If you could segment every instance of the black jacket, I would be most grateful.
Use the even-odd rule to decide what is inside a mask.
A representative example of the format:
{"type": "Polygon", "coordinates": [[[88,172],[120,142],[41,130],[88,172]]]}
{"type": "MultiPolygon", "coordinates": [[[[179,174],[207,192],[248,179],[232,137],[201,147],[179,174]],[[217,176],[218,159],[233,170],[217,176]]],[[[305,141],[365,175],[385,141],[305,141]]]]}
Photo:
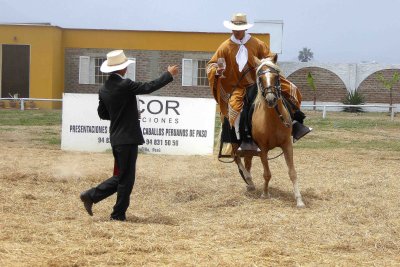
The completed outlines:
{"type": "Polygon", "coordinates": [[[168,72],[164,72],[159,78],[147,83],[135,82],[129,79],[122,79],[118,74],[111,74],[108,79],[99,91],[99,99],[98,114],[101,119],[106,120],[110,120],[110,137],[111,145],[136,144],[140,145],[144,143],[144,140],[140,126],[136,95],[149,94],[161,88],[173,80],[172,75],[168,72]]]}

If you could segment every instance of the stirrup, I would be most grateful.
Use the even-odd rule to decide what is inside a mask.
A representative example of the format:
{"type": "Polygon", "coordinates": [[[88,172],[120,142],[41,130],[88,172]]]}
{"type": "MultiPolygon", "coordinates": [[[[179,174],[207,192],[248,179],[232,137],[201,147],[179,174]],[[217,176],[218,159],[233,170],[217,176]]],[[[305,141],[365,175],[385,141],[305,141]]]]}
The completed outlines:
{"type": "Polygon", "coordinates": [[[308,127],[301,123],[297,121],[293,121],[292,129],[293,143],[294,143],[304,136],[312,131],[312,128],[310,127],[308,127]]]}
{"type": "Polygon", "coordinates": [[[243,141],[240,146],[238,150],[247,151],[260,151],[260,150],[256,144],[255,144],[253,140],[250,139],[250,141],[243,141]]]}

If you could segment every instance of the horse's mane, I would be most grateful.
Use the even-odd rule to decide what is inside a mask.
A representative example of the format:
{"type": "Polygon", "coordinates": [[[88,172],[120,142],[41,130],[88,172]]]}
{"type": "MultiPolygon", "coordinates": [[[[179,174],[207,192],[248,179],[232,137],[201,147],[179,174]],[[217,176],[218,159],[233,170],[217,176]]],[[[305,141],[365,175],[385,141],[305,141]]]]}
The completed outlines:
{"type": "MultiPolygon", "coordinates": [[[[271,68],[278,72],[279,75],[280,71],[280,67],[276,64],[269,58],[265,58],[260,61],[260,65],[257,67],[256,74],[260,71],[262,67],[267,66],[265,67],[271,68]]],[[[256,78],[257,88],[257,95],[254,103],[257,108],[261,103],[262,100],[263,102],[263,99],[260,88],[259,87],[258,77],[256,78]]]]}
{"type": "Polygon", "coordinates": [[[279,73],[281,72],[280,67],[269,58],[265,58],[260,61],[260,65],[257,68],[256,72],[258,73],[260,69],[264,66],[266,66],[273,69],[279,73]]]}

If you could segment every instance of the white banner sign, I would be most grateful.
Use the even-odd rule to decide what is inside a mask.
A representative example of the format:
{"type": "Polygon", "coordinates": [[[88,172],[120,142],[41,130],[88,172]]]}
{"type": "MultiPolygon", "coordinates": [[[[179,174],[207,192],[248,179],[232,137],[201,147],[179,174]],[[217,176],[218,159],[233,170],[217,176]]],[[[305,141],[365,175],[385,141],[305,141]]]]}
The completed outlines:
{"type": "MultiPolygon", "coordinates": [[[[212,154],[214,143],[215,111],[216,105],[214,99],[169,97],[165,97],[145,95],[138,96],[141,118],[141,126],[143,135],[145,140],[145,145],[139,146],[139,150],[145,153],[184,155],[199,155],[212,154]]],[[[111,148],[109,137],[109,121],[100,120],[97,114],[98,98],[98,94],[72,94],[66,93],[63,97],[62,128],[62,138],[61,147],[63,150],[86,151],[104,151],[111,148]]]]}

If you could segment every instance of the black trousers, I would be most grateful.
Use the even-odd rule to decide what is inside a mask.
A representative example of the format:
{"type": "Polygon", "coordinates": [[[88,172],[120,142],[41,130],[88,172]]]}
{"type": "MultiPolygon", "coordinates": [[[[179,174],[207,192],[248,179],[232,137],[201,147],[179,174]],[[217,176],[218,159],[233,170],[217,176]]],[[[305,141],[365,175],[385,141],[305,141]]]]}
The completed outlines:
{"type": "Polygon", "coordinates": [[[110,217],[114,219],[125,220],[126,218],[126,211],[130,203],[130,197],[135,180],[136,163],[138,152],[138,144],[130,144],[128,145],[116,145],[112,147],[114,158],[119,170],[119,174],[111,177],[101,183],[97,186],[89,190],[89,195],[94,203],[99,202],[117,192],[117,199],[110,217]]]}

